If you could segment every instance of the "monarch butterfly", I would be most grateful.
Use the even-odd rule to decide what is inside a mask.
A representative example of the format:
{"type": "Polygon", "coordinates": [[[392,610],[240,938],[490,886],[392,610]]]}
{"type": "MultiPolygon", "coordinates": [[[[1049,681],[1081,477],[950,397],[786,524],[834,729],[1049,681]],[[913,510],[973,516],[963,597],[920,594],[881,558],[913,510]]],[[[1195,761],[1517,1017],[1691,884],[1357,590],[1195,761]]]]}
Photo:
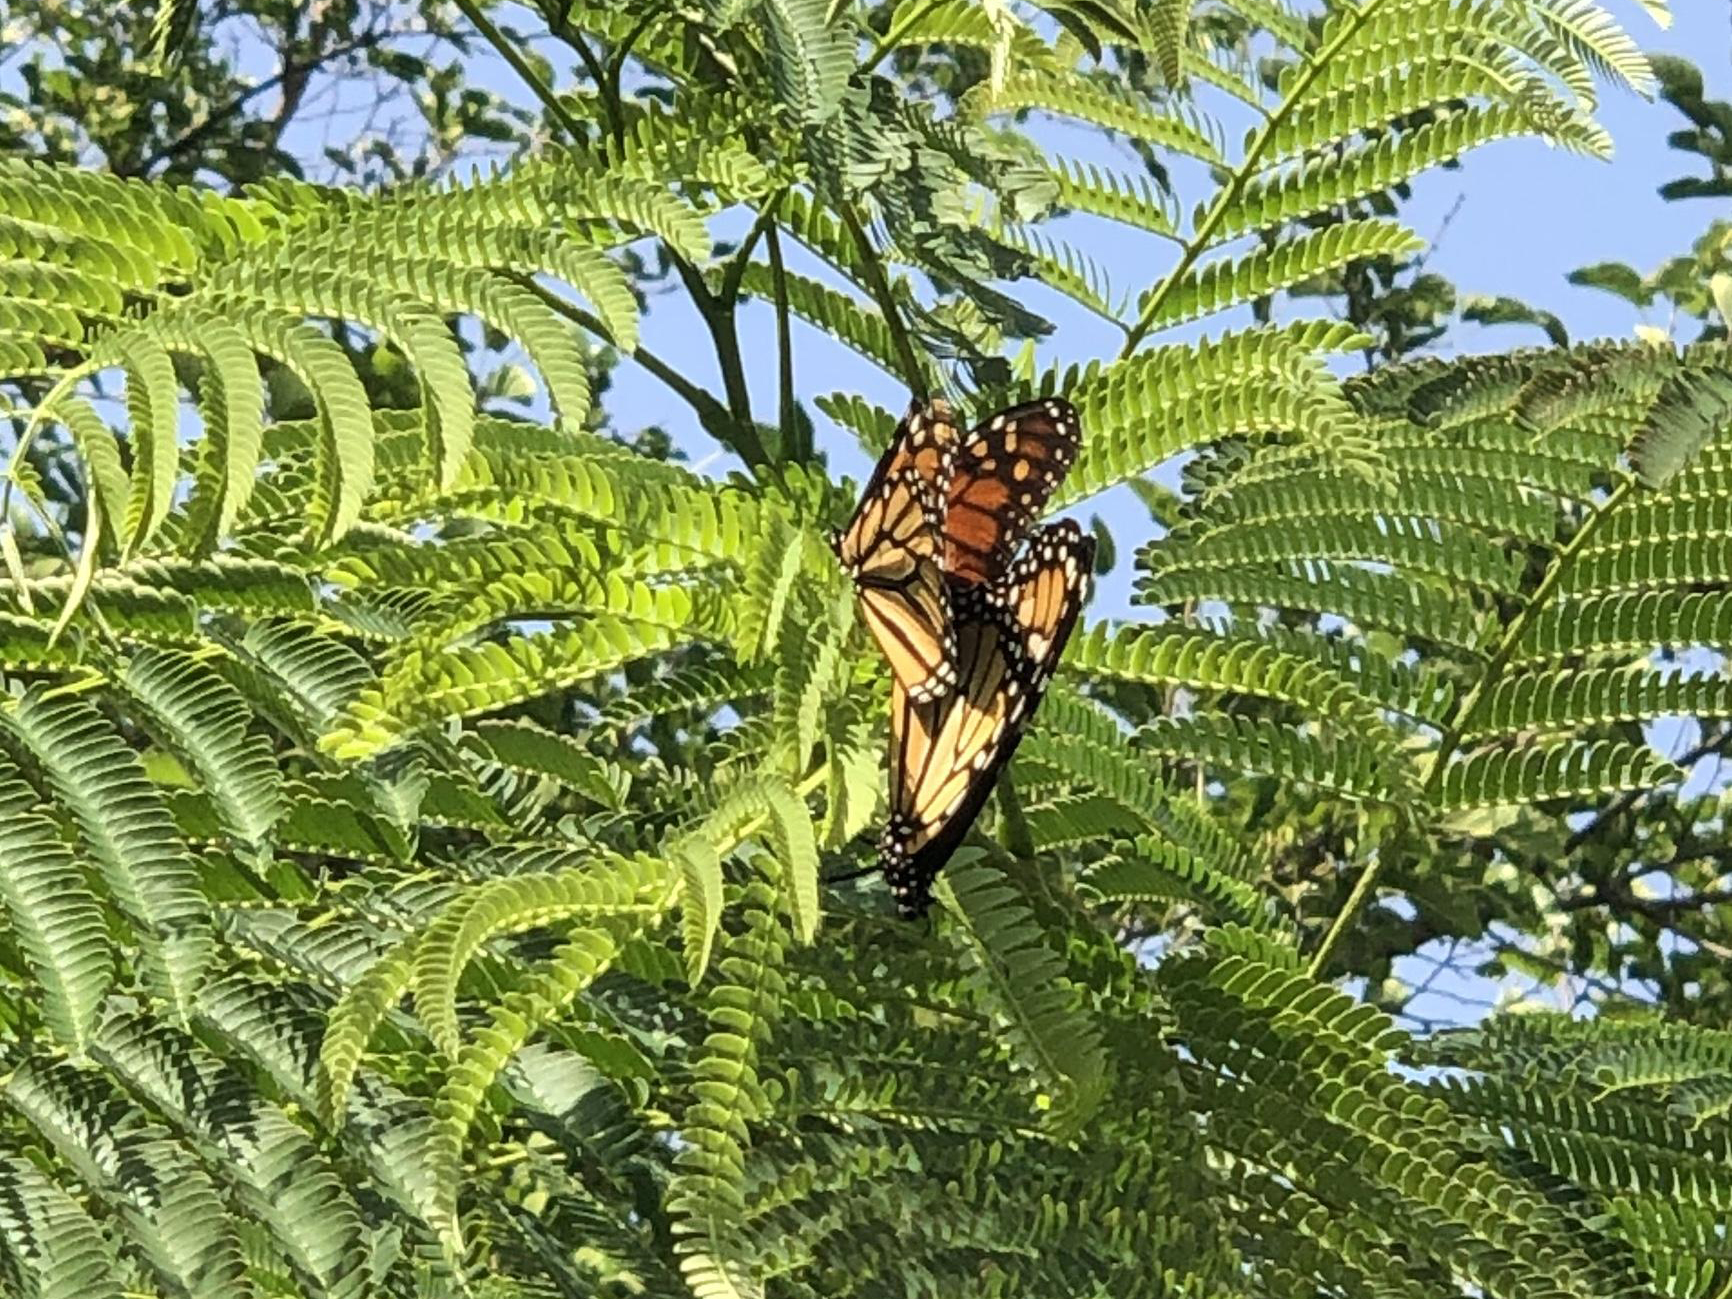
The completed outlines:
{"type": "Polygon", "coordinates": [[[932,881],[960,843],[1015,750],[1089,594],[1095,542],[1068,519],[1041,530],[1027,552],[1000,579],[987,584],[952,588],[952,615],[956,629],[958,685],[947,698],[921,701],[894,679],[891,694],[890,816],[879,844],[881,866],[901,914],[912,919],[927,911],[932,881]]]}
{"type": "Polygon", "coordinates": [[[855,584],[867,625],[891,665],[893,677],[917,700],[937,698],[955,686],[955,642],[941,568],[943,489],[953,467],[957,432],[948,404],[936,398],[929,403],[912,402],[870,478],[847,528],[832,536],[832,547],[855,584]]]}
{"type": "Polygon", "coordinates": [[[969,585],[993,581],[1004,573],[1032,524],[1075,459],[1080,441],[1080,423],[1074,406],[1057,397],[1043,398],[1003,409],[977,425],[959,445],[945,488],[943,567],[951,582],[969,585]]]}
{"type": "Polygon", "coordinates": [[[832,539],[837,555],[855,581],[868,627],[890,663],[893,675],[917,702],[940,697],[955,685],[954,637],[942,579],[968,586],[999,578],[1035,518],[1075,457],[1081,430],[1074,406],[1060,398],[1042,398],[994,413],[961,440],[948,402],[912,402],[869,480],[848,528],[832,539]]]}

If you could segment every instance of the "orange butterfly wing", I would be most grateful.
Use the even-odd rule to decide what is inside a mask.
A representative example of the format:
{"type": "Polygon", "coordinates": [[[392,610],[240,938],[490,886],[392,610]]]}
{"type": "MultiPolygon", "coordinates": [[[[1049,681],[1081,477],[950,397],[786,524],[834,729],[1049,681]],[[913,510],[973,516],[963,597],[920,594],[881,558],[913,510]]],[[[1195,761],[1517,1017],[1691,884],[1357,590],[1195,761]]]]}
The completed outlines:
{"type": "Polygon", "coordinates": [[[952,589],[958,685],[946,698],[921,702],[894,681],[891,695],[890,817],[880,842],[880,862],[899,909],[909,918],[923,914],[929,905],[931,882],[962,841],[1015,750],[1088,597],[1095,545],[1072,521],[1061,521],[1042,530],[1027,554],[996,582],[984,586],[952,589]]]}
{"type": "Polygon", "coordinates": [[[928,405],[912,404],[867,483],[850,524],[832,541],[839,559],[854,582],[866,625],[890,664],[894,679],[916,700],[936,698],[948,692],[955,682],[955,641],[942,571],[942,486],[952,467],[957,433],[946,404],[937,400],[928,405]]]}
{"type": "Polygon", "coordinates": [[[1021,543],[1075,459],[1080,441],[1080,423],[1074,406],[1060,398],[1044,398],[1002,410],[977,426],[960,445],[946,489],[943,568],[952,582],[970,585],[993,581],[1003,575],[1021,543]]]}

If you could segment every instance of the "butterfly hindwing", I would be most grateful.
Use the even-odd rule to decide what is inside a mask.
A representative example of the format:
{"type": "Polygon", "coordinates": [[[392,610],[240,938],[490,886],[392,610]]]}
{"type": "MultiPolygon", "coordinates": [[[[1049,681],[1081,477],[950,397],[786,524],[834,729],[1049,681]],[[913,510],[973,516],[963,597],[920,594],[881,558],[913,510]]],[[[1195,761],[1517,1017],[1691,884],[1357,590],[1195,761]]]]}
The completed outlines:
{"type": "Polygon", "coordinates": [[[977,425],[959,445],[946,488],[944,569],[952,582],[967,585],[991,582],[1004,574],[1022,541],[1077,456],[1081,426],[1075,408],[1060,397],[1040,399],[1004,409],[977,425]]]}
{"type": "Polygon", "coordinates": [[[945,694],[955,680],[955,644],[942,570],[943,486],[953,461],[956,432],[946,404],[936,401],[925,405],[913,403],[874,470],[849,525],[835,539],[836,554],[854,582],[867,626],[891,665],[893,676],[917,701],[945,694]]]}
{"type": "Polygon", "coordinates": [[[958,684],[947,697],[921,702],[894,681],[891,696],[890,817],[880,843],[880,860],[899,909],[908,917],[923,914],[929,904],[931,883],[966,834],[1016,748],[1088,596],[1095,544],[1070,521],[1043,528],[1025,555],[995,583],[952,590],[958,684]]]}
{"type": "Polygon", "coordinates": [[[946,586],[935,555],[937,540],[932,486],[906,467],[887,480],[884,528],[886,540],[854,574],[856,593],[866,625],[890,664],[893,679],[918,701],[942,696],[954,686],[956,679],[954,630],[946,586]]]}

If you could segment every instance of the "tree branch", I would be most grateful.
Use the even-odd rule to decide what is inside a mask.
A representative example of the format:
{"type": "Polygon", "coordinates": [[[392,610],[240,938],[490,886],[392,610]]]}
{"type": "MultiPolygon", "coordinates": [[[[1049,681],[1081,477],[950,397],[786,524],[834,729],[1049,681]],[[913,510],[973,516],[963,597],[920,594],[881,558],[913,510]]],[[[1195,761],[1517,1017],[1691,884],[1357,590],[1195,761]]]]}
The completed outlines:
{"type": "MultiPolygon", "coordinates": [[[[640,349],[632,356],[698,408],[706,430],[754,467],[768,461],[751,416],[749,397],[731,310],[721,310],[699,271],[670,249],[667,254],[703,318],[714,342],[727,396],[727,419],[716,420],[714,411],[723,409],[704,393],[705,404],[693,400],[698,390],[640,349]]],[[[588,135],[499,30],[479,10],[474,0],[455,0],[459,8],[534,93],[573,142],[585,141],[588,135]]],[[[609,83],[606,73],[580,32],[564,23],[550,22],[550,27],[572,47],[597,83],[610,134],[621,139],[624,124],[617,103],[607,102],[609,83]]]]}
{"type": "Polygon", "coordinates": [[[892,52],[903,36],[914,24],[938,7],[942,0],[928,0],[923,4],[916,1],[906,5],[908,11],[907,16],[894,19],[890,27],[860,68],[862,74],[870,73],[892,52]]]}
{"type": "MultiPolygon", "coordinates": [[[[1683,913],[1732,903],[1732,889],[1711,890],[1673,898],[1644,898],[1636,895],[1625,877],[1616,877],[1591,894],[1560,900],[1558,905],[1562,911],[1573,912],[1603,907],[1632,912],[1669,927],[1672,919],[1683,913]]],[[[1679,863],[1674,860],[1653,869],[1662,870],[1679,863]]]]}
{"type": "Polygon", "coordinates": [[[797,424],[791,326],[785,271],[778,231],[772,221],[766,230],[765,236],[770,262],[775,299],[778,369],[778,420],[781,439],[781,457],[784,462],[809,460],[811,453],[810,445],[795,446],[797,424]]]}
{"type": "MultiPolygon", "coordinates": [[[[692,407],[705,427],[724,441],[728,440],[717,432],[715,425],[727,430],[732,421],[728,409],[702,388],[688,380],[674,367],[640,345],[630,351],[620,350],[676,393],[692,407]]],[[[514,277],[516,282],[537,295],[554,310],[603,340],[614,342],[605,325],[599,318],[563,299],[527,277],[514,277]]]]}
{"type": "Polygon", "coordinates": [[[253,100],[295,78],[306,78],[330,63],[370,48],[399,33],[388,29],[369,33],[324,52],[314,59],[298,63],[285,63],[278,72],[253,86],[214,111],[201,122],[133,166],[115,169],[115,174],[123,176],[142,176],[159,164],[175,158],[200,144],[208,134],[243,111],[253,100]]]}
{"type": "MultiPolygon", "coordinates": [[[[1566,840],[1563,851],[1565,855],[1573,852],[1594,836],[1611,821],[1632,810],[1655,794],[1651,788],[1626,791],[1566,840]]],[[[1723,730],[1705,739],[1673,761],[1677,766],[1687,769],[1703,758],[1722,752],[1732,743],[1732,727],[1723,730]]]]}

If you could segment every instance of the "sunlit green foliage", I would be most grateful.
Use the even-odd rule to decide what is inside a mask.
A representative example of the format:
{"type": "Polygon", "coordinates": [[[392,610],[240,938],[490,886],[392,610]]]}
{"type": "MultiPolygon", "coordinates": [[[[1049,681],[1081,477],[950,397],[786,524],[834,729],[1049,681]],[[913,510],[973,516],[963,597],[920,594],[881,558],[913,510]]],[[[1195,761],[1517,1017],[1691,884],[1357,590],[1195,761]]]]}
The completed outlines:
{"type": "MultiPolygon", "coordinates": [[[[1711,1031],[1488,1025],[1479,1036],[1416,1038],[1330,979],[1416,856],[1487,849],[1510,808],[1556,822],[1681,780],[1639,730],[1659,717],[1732,715],[1724,681],[1650,662],[1659,648],[1725,652],[1732,622],[1731,366],[1723,343],[1614,345],[1390,366],[1343,383],[1330,361],[1367,343],[1351,324],[1224,314],[1418,239],[1388,218],[1297,226],[1511,134],[1600,154],[1595,77],[1648,88],[1637,49],[1590,0],[1360,0],[1311,23],[1266,0],[1228,6],[1283,43],[1275,76],[1249,76],[1180,5],[922,3],[718,0],[684,9],[562,4],[553,32],[593,66],[548,112],[562,139],[496,175],[363,194],[278,179],[231,195],[14,161],[0,163],[0,345],[11,430],[0,651],[0,1005],[12,1034],[0,1121],[0,1283],[19,1294],[487,1295],[1718,1295],[1729,1285],[1726,1045],[1711,1031]],[[895,921],[876,882],[824,882],[872,860],[886,691],[823,535],[853,502],[822,470],[788,370],[810,325],[914,387],[940,383],[973,404],[1062,390],[1087,429],[1066,501],[1081,502],[1195,452],[1159,537],[1121,547],[1150,618],[1082,632],[992,813],[943,880],[931,925],[895,921]],[[597,432],[595,348],[639,361],[750,471],[721,481],[597,432]],[[1328,917],[1279,882],[1287,845],[1246,833],[1240,791],[1303,791],[1356,820],[1349,903],[1328,917]],[[664,364],[639,328],[642,261],[672,266],[718,352],[719,394],[664,364]],[[1020,342],[1044,332],[1020,290],[1044,281],[1118,323],[1120,352],[1038,374],[1020,342]],[[1165,170],[1119,176],[1049,151],[1029,116],[1083,123],[1213,169],[1181,203],[1165,170]],[[1116,285],[1071,244],[1070,213],[1119,220],[1175,246],[1154,282],[1116,285]],[[753,416],[735,309],[746,295],[773,305],[784,401],[773,423],[753,416]],[[539,376],[544,419],[502,416],[474,378],[482,330],[539,376]],[[1237,148],[1212,113],[1219,95],[1263,111],[1237,148]],[[708,218],[741,207],[758,214],[749,238],[718,249],[708,218]],[[47,455],[80,473],[70,499],[43,488],[47,455]],[[823,259],[825,283],[783,265],[791,241],[823,259]],[[1204,342],[1158,338],[1166,325],[1219,316],[1204,342]],[[1147,92],[1121,70],[1140,57],[1164,80],[1147,92]]],[[[843,394],[822,408],[877,447],[890,413],[843,394]]],[[[185,35],[185,6],[163,18],[161,58],[185,35]]]]}

